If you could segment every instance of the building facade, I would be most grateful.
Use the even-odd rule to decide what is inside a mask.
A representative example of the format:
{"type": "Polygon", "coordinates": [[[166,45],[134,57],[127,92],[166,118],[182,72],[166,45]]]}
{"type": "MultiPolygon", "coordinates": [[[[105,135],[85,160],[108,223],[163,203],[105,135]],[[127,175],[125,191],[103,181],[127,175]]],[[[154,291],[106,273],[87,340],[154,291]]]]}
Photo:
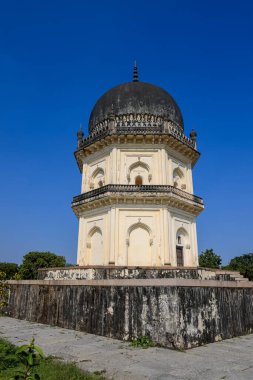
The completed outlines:
{"type": "Polygon", "coordinates": [[[97,101],[91,113],[89,123],[89,135],[84,138],[82,130],[78,131],[78,148],[75,155],[82,177],[81,194],[73,198],[72,207],[79,220],[78,250],[77,265],[92,265],[139,266],[159,267],[166,265],[192,267],[198,266],[198,255],[196,225],[196,218],[203,209],[203,200],[193,194],[192,168],[200,156],[196,148],[196,133],[192,131],[189,138],[185,135],[182,114],[174,99],[162,88],[138,80],[137,68],[135,65],[133,81],[112,88],[97,101]]]}

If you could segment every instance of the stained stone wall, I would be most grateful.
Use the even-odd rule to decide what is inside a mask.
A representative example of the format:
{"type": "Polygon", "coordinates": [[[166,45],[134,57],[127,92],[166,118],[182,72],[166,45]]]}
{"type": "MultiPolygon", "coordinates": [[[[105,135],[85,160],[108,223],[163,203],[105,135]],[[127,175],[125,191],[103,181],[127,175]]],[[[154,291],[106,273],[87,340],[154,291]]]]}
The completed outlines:
{"type": "Polygon", "coordinates": [[[121,286],[119,280],[110,281],[105,279],[99,284],[82,285],[82,281],[11,281],[9,304],[7,311],[8,315],[17,318],[86,332],[124,340],[128,340],[138,336],[148,335],[155,342],[161,346],[172,348],[188,348],[253,332],[253,289],[251,283],[245,286],[230,282],[188,280],[164,279],[160,280],[125,280],[121,286]],[[170,286],[174,282],[182,283],[178,286],[170,286]],[[195,284],[190,287],[190,281],[195,284]],[[185,281],[185,286],[181,285],[185,281]]]}
{"type": "Polygon", "coordinates": [[[231,274],[237,273],[237,272],[208,269],[209,268],[170,268],[162,267],[158,268],[140,267],[112,267],[100,266],[95,267],[75,266],[77,267],[49,268],[38,269],[38,280],[90,280],[113,279],[143,279],[166,278],[181,278],[188,279],[211,280],[223,280],[227,281],[231,280],[231,274]]]}

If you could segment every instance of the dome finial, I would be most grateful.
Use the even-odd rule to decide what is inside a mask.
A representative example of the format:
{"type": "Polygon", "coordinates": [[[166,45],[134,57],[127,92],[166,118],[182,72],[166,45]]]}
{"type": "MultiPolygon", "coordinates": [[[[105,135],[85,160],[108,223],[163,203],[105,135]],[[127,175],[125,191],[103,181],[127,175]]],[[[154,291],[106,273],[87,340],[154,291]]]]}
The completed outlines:
{"type": "Polygon", "coordinates": [[[136,60],[134,63],[133,78],[133,82],[137,82],[139,81],[138,76],[138,70],[136,60]]]}

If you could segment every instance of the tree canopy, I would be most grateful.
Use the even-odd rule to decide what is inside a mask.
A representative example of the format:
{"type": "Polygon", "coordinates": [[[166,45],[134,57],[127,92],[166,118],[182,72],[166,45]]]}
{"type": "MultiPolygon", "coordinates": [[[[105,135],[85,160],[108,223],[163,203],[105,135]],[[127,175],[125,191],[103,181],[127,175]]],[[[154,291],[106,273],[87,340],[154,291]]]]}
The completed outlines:
{"type": "Polygon", "coordinates": [[[0,262],[0,272],[4,272],[6,277],[5,276],[6,280],[12,279],[18,271],[19,269],[18,264],[14,263],[2,262],[0,262]]]}
{"type": "Polygon", "coordinates": [[[38,271],[39,268],[62,267],[66,265],[66,262],[65,257],[56,255],[56,254],[49,252],[29,252],[23,257],[23,261],[20,267],[19,274],[20,278],[23,279],[37,279],[38,271]]]}
{"type": "Polygon", "coordinates": [[[247,253],[249,254],[244,254],[240,256],[234,257],[230,262],[226,268],[226,269],[239,271],[241,275],[248,278],[249,280],[253,280],[253,253],[247,253]]]}
{"type": "Polygon", "coordinates": [[[205,251],[201,252],[201,253],[199,256],[199,265],[200,267],[213,268],[219,268],[221,264],[222,261],[220,256],[214,253],[213,249],[206,249],[205,251]]]}

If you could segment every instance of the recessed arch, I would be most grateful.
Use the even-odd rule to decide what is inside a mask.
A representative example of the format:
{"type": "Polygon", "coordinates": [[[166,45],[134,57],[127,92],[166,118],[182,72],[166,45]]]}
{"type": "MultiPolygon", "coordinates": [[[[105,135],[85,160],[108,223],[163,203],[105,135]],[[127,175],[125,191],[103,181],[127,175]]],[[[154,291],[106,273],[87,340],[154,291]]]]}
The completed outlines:
{"type": "Polygon", "coordinates": [[[133,230],[137,228],[141,228],[147,231],[150,237],[151,237],[152,233],[151,228],[147,225],[146,224],[139,221],[140,222],[135,223],[128,228],[127,233],[127,237],[128,239],[130,235],[133,230]]]}
{"type": "Polygon", "coordinates": [[[93,179],[99,175],[99,174],[103,176],[105,175],[104,171],[101,167],[97,167],[93,172],[91,176],[92,180],[93,179]]]}
{"type": "Polygon", "coordinates": [[[151,181],[152,177],[152,175],[150,172],[150,166],[146,163],[142,161],[137,161],[135,162],[129,166],[128,170],[127,177],[129,183],[135,184],[135,179],[137,176],[141,176],[142,178],[142,184],[147,184],[151,181]]]}
{"type": "Polygon", "coordinates": [[[127,237],[126,241],[127,247],[127,261],[128,265],[133,266],[148,266],[152,264],[152,247],[151,247],[153,243],[152,234],[150,227],[144,223],[138,222],[130,226],[127,231],[127,237]]]}
{"type": "Polygon", "coordinates": [[[148,164],[142,161],[137,161],[135,162],[129,166],[129,172],[130,172],[136,168],[140,166],[141,167],[143,168],[149,172],[150,172],[150,168],[148,164]]]}
{"type": "Polygon", "coordinates": [[[189,237],[188,233],[184,227],[179,227],[176,233],[176,256],[177,266],[184,266],[187,259],[186,254],[186,249],[188,248],[189,244],[189,237]]]}
{"type": "Polygon", "coordinates": [[[177,187],[184,189],[186,188],[184,182],[184,174],[182,170],[178,167],[173,170],[173,178],[174,186],[177,187]]]}
{"type": "Polygon", "coordinates": [[[105,181],[104,182],[105,174],[104,169],[100,167],[97,167],[92,173],[90,179],[90,188],[95,189],[99,187],[103,186],[105,181]]]}
{"type": "Polygon", "coordinates": [[[96,226],[93,226],[90,230],[88,234],[88,236],[89,238],[93,236],[95,234],[93,233],[99,232],[102,236],[102,231],[100,227],[96,226]]]}
{"type": "Polygon", "coordinates": [[[179,177],[181,180],[184,176],[184,174],[182,170],[178,167],[174,169],[173,172],[173,178],[179,177]]]}
{"type": "Polygon", "coordinates": [[[90,230],[87,237],[87,247],[89,250],[89,264],[92,265],[103,265],[104,263],[104,259],[103,240],[102,231],[100,227],[96,226],[93,226],[90,230]]]}

